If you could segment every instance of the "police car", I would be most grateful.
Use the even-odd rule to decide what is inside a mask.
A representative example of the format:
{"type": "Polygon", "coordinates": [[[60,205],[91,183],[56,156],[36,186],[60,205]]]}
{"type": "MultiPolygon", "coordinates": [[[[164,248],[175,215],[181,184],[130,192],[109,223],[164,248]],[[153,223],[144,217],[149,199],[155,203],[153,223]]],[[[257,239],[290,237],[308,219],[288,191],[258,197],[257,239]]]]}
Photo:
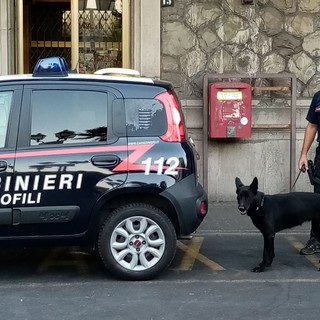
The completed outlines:
{"type": "Polygon", "coordinates": [[[115,276],[123,279],[136,280],[152,279],[170,264],[175,254],[177,237],[188,235],[196,230],[207,213],[207,196],[197,179],[195,152],[188,138],[179,102],[170,83],[141,77],[135,72],[103,69],[92,75],[84,75],[68,71],[65,60],[59,56],[40,60],[31,75],[0,76],[0,241],[31,241],[39,243],[90,245],[96,249],[107,269],[115,276]]]}

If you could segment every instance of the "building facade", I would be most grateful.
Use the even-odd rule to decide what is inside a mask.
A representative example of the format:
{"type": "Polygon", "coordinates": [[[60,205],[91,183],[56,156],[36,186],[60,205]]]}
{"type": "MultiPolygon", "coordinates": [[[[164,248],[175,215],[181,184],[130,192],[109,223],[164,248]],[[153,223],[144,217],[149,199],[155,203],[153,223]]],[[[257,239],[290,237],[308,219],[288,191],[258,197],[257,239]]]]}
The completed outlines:
{"type": "MultiPolygon", "coordinates": [[[[211,201],[235,201],[235,190],[234,180],[237,175],[245,182],[250,182],[255,175],[259,178],[261,189],[268,193],[288,192],[297,174],[297,163],[306,123],[305,116],[312,96],[320,87],[320,2],[316,0],[301,1],[297,0],[176,0],[172,1],[146,0],[99,1],[83,0],[59,0],[55,1],[41,0],[0,0],[0,74],[29,72],[35,60],[47,53],[66,55],[72,68],[82,72],[90,72],[100,66],[120,66],[138,69],[142,75],[168,80],[173,83],[182,102],[189,132],[194,141],[200,154],[199,175],[206,187],[211,201]],[[208,98],[204,91],[205,79],[220,81],[219,75],[231,75],[222,81],[232,81],[235,75],[243,77],[236,80],[249,83],[254,88],[265,88],[253,90],[252,135],[247,138],[234,138],[216,139],[208,138],[207,130],[208,98]],[[45,24],[42,23],[49,5],[51,9],[45,24]],[[277,79],[274,74],[284,75],[277,79]],[[278,88],[287,88],[283,92],[278,88]]],[[[296,190],[312,190],[306,175],[302,175],[296,185],[296,190]]],[[[315,154],[312,148],[310,155],[315,154]]]]}

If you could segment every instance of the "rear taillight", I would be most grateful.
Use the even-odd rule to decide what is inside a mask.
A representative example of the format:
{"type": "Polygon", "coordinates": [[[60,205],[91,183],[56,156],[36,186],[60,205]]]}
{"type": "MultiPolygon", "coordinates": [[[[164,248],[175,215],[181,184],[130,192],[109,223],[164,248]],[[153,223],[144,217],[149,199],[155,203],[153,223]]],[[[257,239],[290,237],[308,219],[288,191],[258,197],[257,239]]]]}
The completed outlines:
{"type": "Polygon", "coordinates": [[[155,99],[156,99],[163,103],[166,112],[168,127],[166,133],[160,137],[163,141],[170,142],[179,142],[186,141],[186,133],[184,121],[179,104],[175,96],[170,92],[165,92],[156,96],[155,99]]]}
{"type": "Polygon", "coordinates": [[[200,204],[200,212],[203,216],[204,215],[207,213],[207,208],[205,200],[204,202],[203,200],[200,204]]]}

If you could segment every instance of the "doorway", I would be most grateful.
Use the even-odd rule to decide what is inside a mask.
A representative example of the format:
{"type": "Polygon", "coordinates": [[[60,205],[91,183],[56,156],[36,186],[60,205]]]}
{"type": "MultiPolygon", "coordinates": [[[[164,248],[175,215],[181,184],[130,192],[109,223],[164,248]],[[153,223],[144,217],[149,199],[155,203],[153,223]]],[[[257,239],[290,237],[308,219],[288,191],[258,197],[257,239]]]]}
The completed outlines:
{"type": "Polygon", "coordinates": [[[123,5],[128,1],[116,0],[23,0],[23,34],[22,45],[19,46],[23,48],[23,73],[28,73],[32,71],[37,61],[42,58],[56,56],[61,56],[65,58],[69,66],[71,66],[72,55],[72,51],[76,49],[78,58],[75,67],[79,73],[92,73],[98,69],[110,67],[123,67],[127,57],[124,58],[124,52],[129,53],[128,47],[129,41],[123,42],[123,38],[127,38],[129,34],[127,17],[130,17],[126,14],[123,14],[123,10],[129,10],[129,6],[123,5]],[[71,34],[72,24],[77,24],[79,38],[73,41],[71,34]],[[73,1],[77,1],[78,14],[72,16],[71,11],[73,1]]]}

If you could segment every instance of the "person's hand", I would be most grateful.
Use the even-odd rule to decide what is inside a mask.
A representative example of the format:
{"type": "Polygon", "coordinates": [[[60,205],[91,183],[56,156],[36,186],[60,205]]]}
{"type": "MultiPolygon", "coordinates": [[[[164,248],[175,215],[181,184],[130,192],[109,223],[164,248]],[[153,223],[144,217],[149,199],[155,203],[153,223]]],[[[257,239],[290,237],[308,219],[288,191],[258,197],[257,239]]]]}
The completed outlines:
{"type": "Polygon", "coordinates": [[[301,155],[299,160],[298,165],[299,170],[301,170],[302,172],[306,172],[304,171],[308,170],[308,160],[306,155],[301,155]]]}

